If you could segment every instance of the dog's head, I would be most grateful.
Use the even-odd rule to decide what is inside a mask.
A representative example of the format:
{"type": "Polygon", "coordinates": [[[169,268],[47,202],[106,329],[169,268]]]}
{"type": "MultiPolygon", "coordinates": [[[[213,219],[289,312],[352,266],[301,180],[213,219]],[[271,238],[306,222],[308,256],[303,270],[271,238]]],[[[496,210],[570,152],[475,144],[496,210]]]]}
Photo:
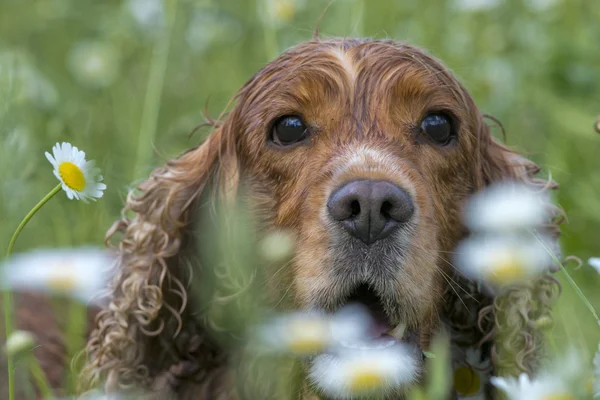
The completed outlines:
{"type": "MultiPolygon", "coordinates": [[[[205,142],[155,172],[127,202],[136,217],[119,221],[114,229],[122,232],[120,273],[116,280],[111,306],[101,315],[99,328],[91,343],[94,377],[105,371],[118,381],[125,379],[123,370],[145,379],[170,366],[148,361],[147,341],[135,339],[140,336],[164,335],[159,315],[166,310],[166,284],[181,273],[176,260],[195,202],[211,181],[225,197],[246,196],[262,231],[284,229],[293,235],[297,246],[290,262],[266,281],[273,304],[296,308],[334,310],[351,301],[363,302],[388,330],[401,323],[423,335],[437,326],[449,276],[454,276],[450,253],[466,232],[461,222],[461,210],[468,196],[487,184],[500,179],[529,179],[538,168],[495,141],[469,93],[441,63],[417,48],[391,41],[330,40],[305,42],[293,48],[258,72],[240,91],[232,111],[205,142]]],[[[176,288],[181,298],[168,306],[170,314],[183,315],[186,288],[176,288]]]]}

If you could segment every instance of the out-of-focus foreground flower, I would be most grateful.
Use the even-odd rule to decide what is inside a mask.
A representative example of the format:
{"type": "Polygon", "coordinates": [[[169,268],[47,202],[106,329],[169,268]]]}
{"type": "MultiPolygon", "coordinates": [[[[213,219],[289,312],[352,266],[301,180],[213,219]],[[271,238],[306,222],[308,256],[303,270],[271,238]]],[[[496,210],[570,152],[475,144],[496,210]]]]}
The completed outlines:
{"type": "Polygon", "coordinates": [[[502,182],[491,186],[471,197],[467,206],[464,220],[468,228],[474,232],[511,233],[522,230],[529,230],[537,227],[544,223],[548,216],[544,206],[545,198],[540,194],[531,190],[527,186],[514,182],[502,182]]]}
{"type": "Polygon", "coordinates": [[[299,356],[309,356],[317,354],[341,342],[350,342],[364,338],[371,323],[370,315],[358,305],[350,305],[332,315],[319,312],[299,312],[277,316],[259,328],[259,341],[271,351],[276,351],[284,353],[289,353],[299,356]]]}
{"type": "Polygon", "coordinates": [[[593,257],[588,260],[588,264],[592,267],[600,274],[600,257],[593,257]]]}
{"type": "Polygon", "coordinates": [[[523,373],[517,378],[511,377],[507,378],[491,377],[491,383],[499,389],[504,392],[509,400],[575,400],[575,396],[570,391],[566,384],[559,379],[550,375],[531,380],[527,374],[523,373]]]}
{"type": "Polygon", "coordinates": [[[23,352],[32,350],[35,345],[36,341],[34,336],[30,332],[17,330],[11,333],[8,339],[6,340],[5,349],[8,354],[15,356],[23,352]]]}
{"type": "Polygon", "coordinates": [[[114,260],[106,251],[94,248],[81,248],[79,249],[41,249],[26,253],[19,254],[9,258],[0,267],[0,288],[12,290],[30,290],[53,294],[60,294],[69,296],[84,302],[88,302],[92,300],[105,288],[110,277],[110,270],[114,260]]]}
{"type": "Polygon", "coordinates": [[[85,153],[69,143],[64,142],[61,144],[57,143],[52,149],[52,154],[45,152],[47,160],[54,166],[54,174],[62,184],[62,188],[66,193],[69,199],[74,199],[81,200],[87,203],[88,199],[94,200],[102,197],[106,185],[102,182],[103,178],[99,169],[95,167],[95,161],[86,161],[85,157],[85,153]]]}
{"type": "Polygon", "coordinates": [[[455,252],[454,259],[458,267],[469,278],[499,287],[527,280],[546,272],[553,261],[549,252],[551,240],[536,231],[550,218],[545,206],[546,199],[540,194],[532,191],[524,185],[513,182],[504,182],[492,186],[473,196],[468,203],[465,211],[465,224],[473,232],[472,236],[460,243],[455,252]]]}
{"type": "Polygon", "coordinates": [[[510,236],[481,236],[465,241],[457,248],[455,259],[466,276],[476,280],[482,280],[499,286],[528,279],[544,272],[552,261],[545,246],[536,238],[532,236],[523,238],[510,236]]]}
{"type": "Polygon", "coordinates": [[[375,395],[384,395],[390,391],[412,383],[416,380],[419,372],[417,362],[408,346],[391,339],[387,341],[365,342],[363,347],[358,345],[351,348],[338,349],[330,353],[318,355],[312,362],[309,374],[312,382],[327,395],[336,398],[354,398],[358,396],[375,395]]]}

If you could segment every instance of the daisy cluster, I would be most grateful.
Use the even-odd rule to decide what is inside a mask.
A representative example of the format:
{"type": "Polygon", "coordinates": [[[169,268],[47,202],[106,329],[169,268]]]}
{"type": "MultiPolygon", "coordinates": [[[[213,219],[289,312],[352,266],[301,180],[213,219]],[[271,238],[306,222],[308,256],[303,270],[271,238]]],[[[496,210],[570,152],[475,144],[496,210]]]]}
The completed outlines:
{"type": "Polygon", "coordinates": [[[532,191],[524,185],[512,182],[504,182],[490,187],[472,197],[467,206],[464,221],[473,234],[459,245],[455,254],[455,262],[465,276],[476,281],[486,283],[498,288],[508,285],[529,280],[547,271],[552,262],[549,246],[551,240],[536,230],[549,218],[545,205],[546,200],[541,194],[532,191]]]}
{"type": "Polygon", "coordinates": [[[374,339],[368,336],[373,322],[368,312],[360,305],[353,304],[345,307],[333,315],[320,312],[299,312],[275,317],[258,329],[258,339],[263,351],[289,354],[306,359],[309,365],[309,379],[316,389],[331,398],[341,399],[368,396],[379,396],[408,386],[416,381],[419,373],[419,365],[412,347],[397,340],[392,336],[374,339]]]}

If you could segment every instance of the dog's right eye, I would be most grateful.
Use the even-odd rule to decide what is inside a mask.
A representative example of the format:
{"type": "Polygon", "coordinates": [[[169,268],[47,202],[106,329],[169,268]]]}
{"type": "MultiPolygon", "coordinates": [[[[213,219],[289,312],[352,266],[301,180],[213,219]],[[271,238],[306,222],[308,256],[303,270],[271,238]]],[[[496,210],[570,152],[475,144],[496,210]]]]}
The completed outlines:
{"type": "Polygon", "coordinates": [[[307,135],[307,127],[299,116],[283,116],[276,120],[272,127],[271,136],[271,140],[276,144],[282,146],[290,145],[298,142],[304,139],[307,135]]]}

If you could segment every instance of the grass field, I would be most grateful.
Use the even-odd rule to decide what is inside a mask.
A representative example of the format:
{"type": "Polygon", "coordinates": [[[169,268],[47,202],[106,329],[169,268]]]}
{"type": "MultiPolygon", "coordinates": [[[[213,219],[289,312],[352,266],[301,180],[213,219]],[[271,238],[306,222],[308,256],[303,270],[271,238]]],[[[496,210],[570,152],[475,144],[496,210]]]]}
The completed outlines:
{"type": "MultiPolygon", "coordinates": [[[[328,1],[290,0],[129,0],[1,0],[0,5],[0,248],[4,248],[21,219],[57,182],[44,155],[57,142],[71,142],[97,161],[108,187],[102,200],[89,204],[68,200],[62,192],[50,201],[25,228],[15,247],[17,253],[41,247],[102,245],[106,229],[117,218],[128,190],[161,163],[201,141],[210,131],[204,127],[189,135],[203,121],[205,108],[216,119],[239,87],[267,62],[292,45],[310,38],[328,1]]],[[[532,158],[561,185],[555,200],[565,210],[569,220],[563,226],[563,254],[576,256],[585,262],[580,269],[566,268],[589,302],[600,312],[600,275],[585,263],[589,257],[600,256],[600,133],[594,132],[594,122],[600,114],[600,2],[593,0],[432,0],[410,1],[386,0],[339,0],[332,3],[319,24],[321,36],[362,36],[397,39],[421,46],[445,62],[473,94],[481,109],[504,123],[507,143],[532,158]]],[[[552,337],[559,348],[571,343],[588,351],[590,360],[600,337],[600,328],[562,271],[558,273],[564,288],[552,337]]]]}

